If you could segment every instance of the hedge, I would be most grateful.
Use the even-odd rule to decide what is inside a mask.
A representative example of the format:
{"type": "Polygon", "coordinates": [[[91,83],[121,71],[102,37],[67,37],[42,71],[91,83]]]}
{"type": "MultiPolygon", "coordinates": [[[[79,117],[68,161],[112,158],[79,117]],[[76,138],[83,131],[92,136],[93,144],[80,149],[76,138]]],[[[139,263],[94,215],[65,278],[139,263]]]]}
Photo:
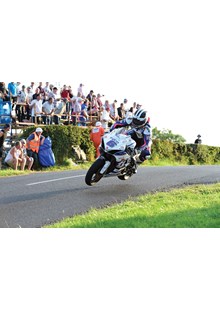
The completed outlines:
{"type": "MultiPolygon", "coordinates": [[[[52,147],[56,160],[57,164],[61,164],[68,158],[72,158],[73,156],[72,150],[72,146],[79,146],[86,153],[88,161],[89,160],[94,158],[94,149],[93,144],[90,139],[89,132],[90,134],[90,127],[84,127],[68,125],[69,126],[61,125],[50,125],[42,127],[43,131],[43,135],[46,137],[50,137],[52,141],[52,147]]],[[[29,127],[23,131],[22,137],[26,139],[29,135],[35,131],[36,127],[29,127]]]]}
{"type": "MultiPolygon", "coordinates": [[[[172,162],[177,162],[191,165],[196,164],[213,164],[220,163],[220,147],[216,147],[201,145],[178,143],[174,143],[170,141],[164,141],[154,138],[152,146],[152,156],[150,160],[154,162],[162,160],[168,160],[172,162]]],[[[84,127],[68,125],[50,125],[43,127],[43,134],[45,137],[49,136],[52,140],[52,148],[55,155],[56,161],[58,164],[62,164],[67,158],[73,157],[72,146],[79,146],[87,154],[87,160],[94,160],[95,150],[89,136],[91,128],[89,127],[84,127]]],[[[35,127],[29,127],[23,131],[22,138],[27,138],[29,134],[35,131],[35,127]]]]}
{"type": "Polygon", "coordinates": [[[170,141],[163,141],[158,139],[154,139],[152,146],[152,155],[151,160],[154,161],[168,159],[171,161],[175,161],[180,162],[191,165],[196,164],[213,164],[220,163],[220,147],[216,147],[204,145],[189,144],[179,143],[173,143],[170,141]]]}

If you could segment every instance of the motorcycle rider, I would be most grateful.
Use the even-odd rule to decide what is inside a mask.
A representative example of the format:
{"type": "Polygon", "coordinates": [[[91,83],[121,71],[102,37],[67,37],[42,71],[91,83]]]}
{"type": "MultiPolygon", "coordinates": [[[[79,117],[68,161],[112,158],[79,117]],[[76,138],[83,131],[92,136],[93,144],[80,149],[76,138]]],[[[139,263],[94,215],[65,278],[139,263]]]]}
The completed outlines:
{"type": "MultiPolygon", "coordinates": [[[[151,139],[152,136],[151,127],[149,123],[150,120],[148,116],[146,111],[143,109],[138,109],[134,114],[133,116],[116,122],[111,126],[110,131],[112,131],[117,128],[121,128],[123,127],[130,126],[131,128],[127,130],[126,134],[131,136],[132,139],[135,140],[136,144],[136,149],[140,151],[140,154],[136,160],[136,163],[140,164],[144,162],[145,160],[150,158],[151,152],[151,146],[152,142],[151,139]]],[[[135,171],[136,173],[136,168],[135,171]]]]}

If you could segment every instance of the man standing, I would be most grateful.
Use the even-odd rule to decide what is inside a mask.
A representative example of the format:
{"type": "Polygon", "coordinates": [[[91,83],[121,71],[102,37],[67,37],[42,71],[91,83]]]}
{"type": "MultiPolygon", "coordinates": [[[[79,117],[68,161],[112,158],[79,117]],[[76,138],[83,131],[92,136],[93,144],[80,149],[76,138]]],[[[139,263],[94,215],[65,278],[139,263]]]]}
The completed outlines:
{"type": "Polygon", "coordinates": [[[10,129],[10,125],[9,124],[5,124],[3,129],[1,130],[0,131],[0,169],[1,171],[2,163],[2,158],[4,147],[4,142],[7,135],[7,133],[10,129]]]}
{"type": "Polygon", "coordinates": [[[42,110],[44,114],[42,117],[43,119],[43,123],[46,125],[51,125],[53,122],[53,115],[54,109],[53,100],[55,100],[51,97],[49,97],[48,101],[44,102],[43,107],[42,105],[42,110]]]}
{"type": "Polygon", "coordinates": [[[78,88],[77,91],[77,97],[80,97],[84,99],[85,97],[83,93],[83,86],[85,86],[81,83],[78,88]]]}
{"type": "Polygon", "coordinates": [[[9,94],[12,101],[14,104],[17,100],[17,84],[16,86],[15,82],[10,82],[8,85],[9,94]]]}
{"type": "Polygon", "coordinates": [[[202,144],[201,135],[199,135],[201,134],[197,135],[197,138],[194,143],[197,144],[202,144]]]}
{"type": "Polygon", "coordinates": [[[90,137],[91,141],[92,141],[94,146],[96,150],[96,157],[97,159],[100,155],[99,148],[100,143],[101,145],[101,139],[105,132],[103,127],[101,126],[101,122],[96,122],[95,127],[91,130],[90,137]]]}
{"type": "Polygon", "coordinates": [[[32,133],[27,139],[27,155],[30,157],[34,158],[34,163],[35,169],[38,163],[38,155],[40,144],[41,146],[44,142],[45,138],[42,134],[43,131],[42,128],[36,128],[35,132],[32,133]]]}
{"type": "Polygon", "coordinates": [[[31,111],[32,121],[34,124],[36,120],[37,124],[40,124],[41,122],[42,106],[42,105],[41,94],[38,94],[36,99],[32,100],[32,101],[29,105],[29,106],[32,110],[31,111]]]}

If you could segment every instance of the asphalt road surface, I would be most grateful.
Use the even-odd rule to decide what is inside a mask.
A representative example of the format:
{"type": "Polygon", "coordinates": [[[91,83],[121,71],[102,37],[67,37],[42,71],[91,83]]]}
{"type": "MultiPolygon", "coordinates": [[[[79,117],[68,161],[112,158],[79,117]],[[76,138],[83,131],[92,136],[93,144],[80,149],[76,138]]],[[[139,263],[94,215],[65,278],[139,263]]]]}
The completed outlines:
{"type": "Polygon", "coordinates": [[[94,207],[99,208],[116,202],[120,202],[130,197],[134,197],[138,195],[150,192],[165,190],[190,184],[203,184],[220,182],[220,166],[185,166],[181,167],[140,167],[137,174],[133,176],[128,181],[121,181],[116,177],[104,178],[96,185],[92,187],[85,184],[85,170],[43,173],[39,173],[23,176],[0,178],[0,227],[24,227],[28,228],[37,227],[60,220],[63,218],[84,212],[94,207]]]}

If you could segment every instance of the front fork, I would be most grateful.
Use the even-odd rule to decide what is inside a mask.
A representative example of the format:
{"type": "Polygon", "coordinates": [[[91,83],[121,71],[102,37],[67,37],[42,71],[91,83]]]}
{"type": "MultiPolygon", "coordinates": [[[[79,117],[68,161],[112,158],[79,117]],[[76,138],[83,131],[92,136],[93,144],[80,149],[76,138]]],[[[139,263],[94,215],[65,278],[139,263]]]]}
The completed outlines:
{"type": "Polygon", "coordinates": [[[111,164],[111,162],[110,161],[106,161],[103,167],[102,168],[99,173],[103,175],[106,173],[111,164]]]}

